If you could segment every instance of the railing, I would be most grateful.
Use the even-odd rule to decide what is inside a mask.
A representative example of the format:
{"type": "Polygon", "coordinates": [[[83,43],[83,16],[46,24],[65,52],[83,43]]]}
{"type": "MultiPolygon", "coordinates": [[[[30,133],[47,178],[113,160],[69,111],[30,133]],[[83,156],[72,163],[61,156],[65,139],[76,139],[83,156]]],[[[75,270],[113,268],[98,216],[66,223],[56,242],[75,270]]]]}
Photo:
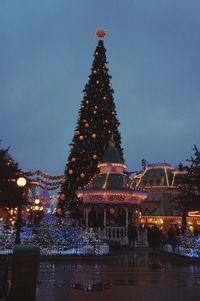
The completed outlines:
{"type": "Polygon", "coordinates": [[[126,229],[125,227],[106,227],[105,231],[105,235],[106,237],[104,238],[108,239],[121,242],[127,240],[127,236],[126,229]]]}
{"type": "Polygon", "coordinates": [[[6,296],[8,289],[8,260],[3,260],[5,259],[1,260],[0,258],[0,298],[2,298],[6,296]]]}

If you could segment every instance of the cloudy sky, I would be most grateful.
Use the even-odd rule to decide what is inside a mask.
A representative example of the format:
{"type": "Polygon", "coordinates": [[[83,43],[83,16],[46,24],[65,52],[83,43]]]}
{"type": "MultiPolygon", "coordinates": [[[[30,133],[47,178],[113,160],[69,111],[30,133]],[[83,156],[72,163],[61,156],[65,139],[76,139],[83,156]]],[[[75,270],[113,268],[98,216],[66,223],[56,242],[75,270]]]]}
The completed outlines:
{"type": "Polygon", "coordinates": [[[82,98],[82,91],[88,80],[92,63],[94,50],[97,44],[95,32],[98,28],[103,28],[108,32],[105,43],[109,65],[109,72],[112,77],[112,84],[115,91],[114,97],[117,109],[125,157],[129,170],[139,170],[142,157],[151,162],[159,162],[165,160],[175,166],[192,156],[192,145],[200,146],[200,17],[200,1],[174,0],[75,0],[71,1],[61,0],[1,0],[0,5],[0,123],[0,139],[4,148],[10,146],[10,153],[24,170],[40,169],[53,175],[63,174],[69,151],[69,144],[72,139],[82,98]]]}

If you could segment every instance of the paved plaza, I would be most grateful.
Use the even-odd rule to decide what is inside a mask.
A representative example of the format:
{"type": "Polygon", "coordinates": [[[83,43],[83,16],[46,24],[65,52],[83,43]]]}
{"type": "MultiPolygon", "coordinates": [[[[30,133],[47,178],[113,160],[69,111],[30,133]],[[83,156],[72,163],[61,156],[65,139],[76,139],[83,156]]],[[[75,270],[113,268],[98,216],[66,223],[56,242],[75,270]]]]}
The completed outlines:
{"type": "Polygon", "coordinates": [[[153,254],[147,250],[137,250],[135,251],[128,251],[108,259],[102,260],[80,260],[71,262],[63,260],[58,260],[46,262],[41,262],[38,276],[37,295],[36,301],[91,301],[95,300],[100,301],[148,301],[170,301],[174,300],[181,301],[200,301],[200,265],[196,263],[186,262],[171,258],[158,254],[153,254]]]}

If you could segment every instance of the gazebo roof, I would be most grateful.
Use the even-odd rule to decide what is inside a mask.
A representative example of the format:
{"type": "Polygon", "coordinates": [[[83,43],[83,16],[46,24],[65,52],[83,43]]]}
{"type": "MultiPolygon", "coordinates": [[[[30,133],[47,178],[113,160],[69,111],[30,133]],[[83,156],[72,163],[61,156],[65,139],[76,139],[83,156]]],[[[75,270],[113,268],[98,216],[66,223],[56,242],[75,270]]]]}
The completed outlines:
{"type": "Polygon", "coordinates": [[[129,179],[127,175],[125,174],[115,174],[110,173],[106,174],[99,174],[94,178],[92,182],[89,186],[89,189],[96,190],[124,190],[122,191],[129,189],[129,179]]]}

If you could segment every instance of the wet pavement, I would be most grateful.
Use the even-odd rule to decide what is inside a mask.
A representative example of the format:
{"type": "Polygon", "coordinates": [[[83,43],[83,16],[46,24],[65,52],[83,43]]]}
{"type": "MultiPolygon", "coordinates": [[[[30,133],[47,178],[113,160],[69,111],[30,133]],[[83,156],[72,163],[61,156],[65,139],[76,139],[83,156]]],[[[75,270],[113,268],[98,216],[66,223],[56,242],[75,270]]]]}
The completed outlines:
{"type": "Polygon", "coordinates": [[[95,301],[151,301],[171,301],[175,300],[179,301],[200,301],[200,264],[181,261],[158,254],[153,254],[147,250],[138,250],[126,252],[115,257],[101,261],[102,260],[83,260],[71,262],[67,261],[41,262],[38,276],[37,295],[36,301],[95,301]]]}

